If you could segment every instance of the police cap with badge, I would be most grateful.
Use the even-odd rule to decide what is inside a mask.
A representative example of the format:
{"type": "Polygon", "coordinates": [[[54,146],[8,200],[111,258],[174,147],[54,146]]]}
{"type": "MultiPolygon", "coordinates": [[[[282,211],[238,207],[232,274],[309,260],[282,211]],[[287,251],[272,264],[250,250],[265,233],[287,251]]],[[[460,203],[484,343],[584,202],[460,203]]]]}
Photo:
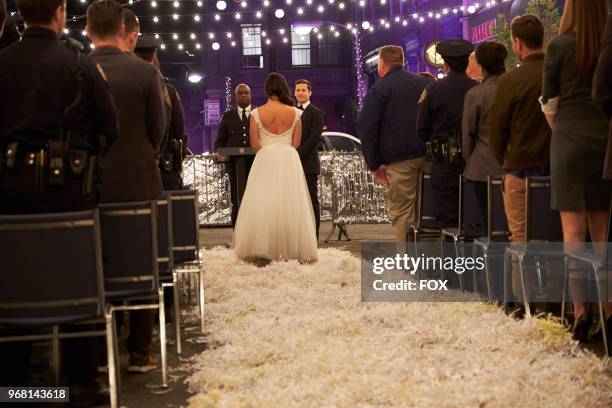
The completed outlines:
{"type": "Polygon", "coordinates": [[[474,51],[474,45],[470,42],[466,40],[462,39],[453,39],[451,40],[446,40],[441,42],[437,45],[436,50],[445,60],[449,59],[467,57],[474,51]]]}

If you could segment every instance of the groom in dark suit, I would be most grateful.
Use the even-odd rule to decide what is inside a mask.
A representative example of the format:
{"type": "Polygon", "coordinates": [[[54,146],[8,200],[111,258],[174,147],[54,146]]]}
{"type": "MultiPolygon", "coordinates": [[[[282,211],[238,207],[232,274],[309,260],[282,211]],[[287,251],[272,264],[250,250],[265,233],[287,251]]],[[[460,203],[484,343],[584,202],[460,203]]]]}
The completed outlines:
{"type": "Polygon", "coordinates": [[[310,98],[312,94],[312,90],[311,83],[307,80],[301,79],[295,82],[295,94],[299,109],[303,111],[301,118],[302,128],[301,144],[297,150],[303,167],[312,203],[316,222],[316,232],[318,240],[320,221],[320,209],[318,195],[318,179],[320,172],[320,165],[318,153],[318,146],[324,126],[324,115],[322,111],[310,103],[310,98]]]}
{"type": "MultiPolygon", "coordinates": [[[[250,111],[255,108],[251,106],[251,89],[245,84],[239,84],[236,88],[235,92],[237,104],[237,108],[226,111],[222,116],[219,127],[218,136],[214,146],[215,153],[219,148],[230,147],[250,147],[250,111]]],[[[237,181],[235,166],[231,163],[227,166],[231,187],[231,193],[232,209],[231,216],[232,226],[235,226],[236,221],[239,208],[238,200],[237,181]]],[[[248,176],[253,159],[249,158],[246,162],[246,175],[248,176]]]]}

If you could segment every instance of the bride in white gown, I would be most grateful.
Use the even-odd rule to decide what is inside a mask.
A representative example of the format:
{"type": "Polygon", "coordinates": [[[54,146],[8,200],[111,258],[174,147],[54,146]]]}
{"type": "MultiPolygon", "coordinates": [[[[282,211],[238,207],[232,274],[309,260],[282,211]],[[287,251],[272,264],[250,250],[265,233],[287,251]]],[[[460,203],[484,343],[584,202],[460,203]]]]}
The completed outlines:
{"type": "Polygon", "coordinates": [[[315,230],[315,219],[302,165],[296,149],[300,144],[301,136],[301,111],[294,107],[287,82],[283,76],[277,73],[271,73],[266,80],[265,89],[269,99],[266,104],[252,111],[250,115],[250,137],[251,145],[257,152],[249,174],[246,188],[237,218],[233,239],[233,247],[238,258],[248,261],[262,259],[273,261],[297,259],[301,262],[312,262],[317,260],[317,242],[315,230]]]}

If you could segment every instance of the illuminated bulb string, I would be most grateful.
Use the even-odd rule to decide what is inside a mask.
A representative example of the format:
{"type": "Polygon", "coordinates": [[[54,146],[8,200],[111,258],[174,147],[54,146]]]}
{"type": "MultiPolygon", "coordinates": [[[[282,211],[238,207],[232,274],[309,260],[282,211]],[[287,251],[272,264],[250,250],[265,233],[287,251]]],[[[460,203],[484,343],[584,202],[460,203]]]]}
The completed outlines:
{"type": "Polygon", "coordinates": [[[225,87],[226,101],[226,105],[225,112],[229,111],[232,107],[232,92],[231,88],[232,86],[231,82],[231,78],[232,77],[228,76],[225,79],[225,87]]]}
{"type": "MultiPolygon", "coordinates": [[[[409,25],[409,21],[423,23],[428,20],[436,21],[444,17],[461,14],[465,15],[474,14],[484,8],[488,8],[512,0],[492,0],[488,1],[475,1],[466,8],[462,6],[446,7],[436,10],[408,13],[401,16],[396,16],[393,20],[379,19],[380,27],[388,29],[394,24],[400,24],[405,27],[409,25]]],[[[263,15],[261,10],[245,10],[240,1],[232,0],[238,7],[240,11],[232,12],[228,11],[222,12],[216,10],[210,13],[184,14],[175,13],[162,15],[146,16],[139,16],[139,20],[150,19],[157,24],[161,18],[169,18],[178,22],[182,17],[193,18],[197,23],[204,17],[211,16],[218,22],[222,20],[224,16],[233,15],[235,20],[243,20],[244,15],[254,14],[259,20],[263,15]]],[[[373,33],[376,29],[374,21],[365,20],[360,23],[350,22],[337,27],[346,29],[356,35],[362,31],[365,35],[373,33]]],[[[173,0],[131,0],[123,4],[149,3],[152,8],[156,8],[163,2],[172,4],[174,9],[180,8],[181,3],[195,3],[199,6],[204,5],[202,0],[183,0],[179,1],[173,0]]],[[[297,15],[302,15],[304,8],[308,7],[314,10],[325,11],[324,5],[315,6],[312,0],[304,0],[304,7],[291,6],[297,10],[297,15]]],[[[163,50],[168,46],[176,45],[180,49],[184,48],[182,43],[174,43],[164,42],[163,50]]],[[[261,4],[266,8],[270,7],[270,2],[266,0],[262,2],[258,0],[254,3],[261,4]]],[[[276,30],[282,37],[278,40],[282,42],[285,38],[284,34],[285,28],[276,30]]],[[[69,22],[81,20],[85,16],[71,16],[69,22]]],[[[226,33],[230,39],[233,34],[239,35],[243,33],[229,32],[220,32],[221,36],[226,33]]],[[[329,6],[339,5],[345,3],[328,0],[329,6]]],[[[362,5],[367,4],[362,0],[345,0],[362,5]]],[[[264,42],[268,45],[272,44],[272,39],[268,37],[264,42]]],[[[159,33],[155,35],[173,35],[174,33],[159,33]]],[[[209,39],[214,39],[215,33],[210,33],[209,39]]],[[[192,40],[199,42],[199,38],[192,36],[192,40]]],[[[197,42],[196,49],[201,49],[201,45],[197,42]]],[[[235,47],[235,41],[231,41],[231,45],[235,47]]],[[[82,0],[83,5],[88,2],[82,0]]],[[[178,33],[182,35],[187,35],[187,33],[178,33]]],[[[287,14],[283,12],[283,18],[287,14]]],[[[225,3],[232,4],[227,0],[225,3]]],[[[340,37],[338,32],[335,36],[340,37]]],[[[71,30],[67,29],[66,34],[71,30]]],[[[274,10],[269,10],[274,13],[274,10]]]]}

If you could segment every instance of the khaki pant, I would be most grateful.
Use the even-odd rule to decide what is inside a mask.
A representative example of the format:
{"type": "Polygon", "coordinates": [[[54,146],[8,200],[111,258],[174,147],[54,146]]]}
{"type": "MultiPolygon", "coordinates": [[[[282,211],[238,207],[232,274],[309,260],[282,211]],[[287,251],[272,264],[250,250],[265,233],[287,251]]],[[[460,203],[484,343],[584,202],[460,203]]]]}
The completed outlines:
{"type": "MultiPolygon", "coordinates": [[[[513,243],[526,243],[526,211],[525,204],[526,188],[525,179],[509,174],[505,174],[503,181],[503,197],[506,216],[509,230],[511,235],[509,240],[513,243]]],[[[518,264],[515,266],[514,262],[519,262],[515,259],[513,263],[512,273],[512,286],[513,292],[518,300],[523,301],[518,264]]],[[[525,291],[529,299],[529,289],[534,282],[535,278],[533,273],[529,273],[525,268],[523,271],[525,280],[525,291]]]]}
{"type": "Polygon", "coordinates": [[[418,180],[419,172],[424,162],[425,158],[419,158],[393,163],[387,166],[386,173],[389,184],[387,189],[388,193],[388,212],[395,230],[396,242],[406,242],[406,226],[414,222],[416,218],[416,204],[418,180]]]}

